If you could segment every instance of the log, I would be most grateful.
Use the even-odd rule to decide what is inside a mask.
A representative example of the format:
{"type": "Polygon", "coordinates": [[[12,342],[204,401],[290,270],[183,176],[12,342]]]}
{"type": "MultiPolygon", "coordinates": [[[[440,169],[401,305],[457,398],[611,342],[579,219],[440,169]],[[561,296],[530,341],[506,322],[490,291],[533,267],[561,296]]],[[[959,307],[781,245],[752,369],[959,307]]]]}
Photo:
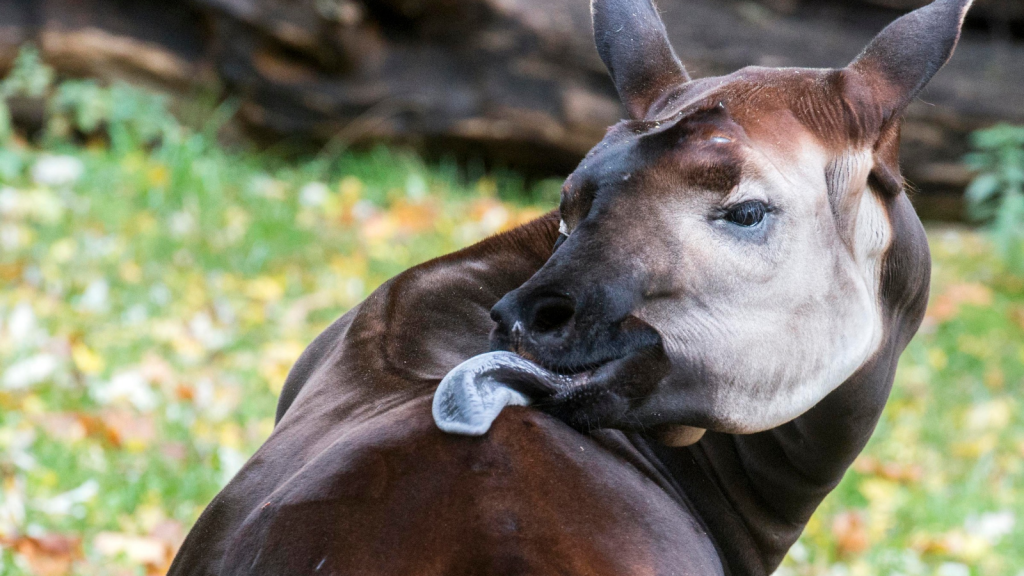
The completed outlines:
{"type": "MultiPolygon", "coordinates": [[[[266,140],[337,146],[382,141],[411,144],[432,155],[476,156],[534,174],[565,174],[623,113],[592,43],[588,0],[190,0],[181,4],[148,0],[2,0],[0,8],[0,66],[10,59],[19,43],[34,39],[46,59],[64,74],[133,79],[184,95],[201,83],[217,81],[240,102],[240,119],[253,135],[266,140]]],[[[748,65],[833,67],[845,65],[889,21],[926,0],[660,0],[659,5],[675,48],[695,76],[726,73],[748,65]]],[[[972,175],[960,165],[971,131],[998,121],[1024,122],[1024,38],[1015,35],[1024,27],[1024,4],[1014,0],[978,0],[955,57],[908,112],[903,148],[905,171],[924,196],[960,192],[972,175]]]]}

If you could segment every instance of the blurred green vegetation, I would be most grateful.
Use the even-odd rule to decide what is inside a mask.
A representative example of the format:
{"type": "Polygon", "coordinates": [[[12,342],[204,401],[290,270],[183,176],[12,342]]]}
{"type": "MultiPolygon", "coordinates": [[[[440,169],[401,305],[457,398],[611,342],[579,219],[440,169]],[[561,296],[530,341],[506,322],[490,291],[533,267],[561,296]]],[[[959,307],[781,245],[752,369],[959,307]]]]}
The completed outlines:
{"type": "Polygon", "coordinates": [[[1000,257],[1013,273],[1024,276],[1024,127],[1002,124],[973,134],[974,151],[967,158],[967,164],[978,171],[978,175],[969,187],[966,195],[970,214],[979,221],[987,222],[1000,257]]]}
{"type": "MultiPolygon", "coordinates": [[[[528,187],[514,176],[461,172],[454,164],[426,165],[414,156],[386,149],[290,162],[260,152],[224,149],[216,140],[217,127],[230,115],[230,105],[209,111],[201,131],[176,121],[163,98],[127,86],[56,80],[31,51],[24,51],[14,72],[0,84],[0,489],[0,575],[97,575],[162,574],[187,529],[208,501],[270,433],[277,393],[292,362],[321,329],[387,278],[420,262],[536,216],[555,204],[557,182],[528,187]],[[13,131],[4,99],[35,98],[47,109],[45,128],[30,141],[13,131]]],[[[903,357],[891,401],[866,452],[811,522],[779,574],[854,575],[1020,576],[1024,567],[1024,427],[1020,412],[1024,365],[1024,277],[1001,248],[998,225],[994,237],[960,228],[929,229],[935,263],[932,300],[923,329],[903,357]]],[[[973,188],[982,202],[1006,202],[1014,174],[993,158],[1007,147],[980,138],[976,167],[998,181],[973,188]]]]}

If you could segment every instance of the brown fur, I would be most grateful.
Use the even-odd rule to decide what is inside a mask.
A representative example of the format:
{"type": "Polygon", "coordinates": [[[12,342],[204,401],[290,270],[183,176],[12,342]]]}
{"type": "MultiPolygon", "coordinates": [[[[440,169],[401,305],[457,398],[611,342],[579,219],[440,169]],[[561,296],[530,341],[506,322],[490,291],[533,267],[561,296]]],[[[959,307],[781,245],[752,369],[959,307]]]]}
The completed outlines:
{"type": "MultiPolygon", "coordinates": [[[[951,53],[969,0],[941,0],[887,27],[854,64],[844,70],[745,69],[727,77],[691,81],[673,54],[650,0],[595,0],[596,42],[632,118],[611,130],[566,183],[561,215],[573,236],[552,254],[560,222],[557,214],[414,268],[392,279],[330,327],[303,354],[286,381],[274,433],[201,515],[171,567],[170,576],[317,574],[511,575],[516,574],[721,574],[766,576],[773,572],[816,508],[867,442],[889,394],[897,361],[922,319],[927,298],[930,259],[923,230],[903,190],[897,155],[900,113],[951,53]],[[681,256],[670,236],[650,233],[674,206],[712,205],[755,174],[756,166],[821,182],[820,202],[810,204],[830,260],[814,273],[839,277],[839,263],[857,252],[857,208],[867,185],[884,212],[890,237],[880,265],[876,302],[886,329],[877,348],[849,378],[791,421],[751,434],[730,433],[729,407],[715,406],[715,394],[730,385],[702,362],[671,357],[672,350],[720,342],[668,342],[637,310],[685,297],[691,309],[709,308],[746,269],[694,268],[719,279],[685,278],[704,292],[675,294],[672,276],[692,260],[712,263],[723,256],[702,245],[681,256]],[[507,319],[537,313],[538,297],[574,306],[572,336],[531,334],[514,345],[544,364],[599,365],[589,386],[539,401],[536,408],[508,408],[482,439],[444,435],[430,421],[430,399],[440,379],[461,361],[493,348],[509,347],[507,319]],[[687,448],[664,447],[656,440],[665,425],[703,426],[711,430],[687,448]],[[821,152],[821,167],[797,164],[809,141],[821,152]],[[858,168],[858,154],[869,155],[870,176],[858,168]]],[[[799,309],[777,329],[795,340],[805,328],[799,309]]],[[[785,255],[767,253],[759,264],[766,278],[785,255]]],[[[746,391],[754,399],[771,401],[771,381],[746,391]]],[[[742,246],[752,254],[766,242],[749,235],[742,246]]],[[[708,226],[707,219],[690,218],[689,226],[708,226]]]]}
{"type": "Polygon", "coordinates": [[[299,574],[367,574],[468,575],[491,574],[722,574],[715,548],[672,485],[621,432],[606,431],[592,437],[582,436],[552,417],[533,410],[511,409],[501,415],[486,438],[464,438],[440,433],[430,418],[430,400],[438,379],[459,362],[485,349],[491,323],[486,313],[497,299],[540,267],[549,254],[556,234],[557,217],[549,215],[524,227],[401,274],[329,328],[330,345],[311,347],[292,373],[308,379],[269,439],[207,509],[176,558],[171,574],[299,574]]]}

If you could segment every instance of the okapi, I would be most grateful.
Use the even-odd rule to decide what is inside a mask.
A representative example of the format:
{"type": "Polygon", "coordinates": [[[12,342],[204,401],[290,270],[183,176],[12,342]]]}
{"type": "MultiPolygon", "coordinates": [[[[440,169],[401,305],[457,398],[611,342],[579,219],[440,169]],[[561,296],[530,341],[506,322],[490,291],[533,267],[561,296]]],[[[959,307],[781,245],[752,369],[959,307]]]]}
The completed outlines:
{"type": "Polygon", "coordinates": [[[612,127],[566,182],[558,212],[397,275],[328,328],[303,354],[287,378],[272,435],[203,513],[172,564],[170,576],[334,574],[344,575],[679,574],[772,574],[815,510],[865,445],[887,400],[899,355],[919,326],[928,298],[930,257],[923,229],[907,197],[897,161],[903,110],[951,55],[971,0],[938,0],[893,22],[845,69],[747,68],[723,77],[691,79],[676,57],[651,0],[593,0],[595,41],[630,118],[612,127]],[[445,434],[432,420],[431,401],[442,378],[466,359],[502,349],[489,373],[534,403],[505,409],[482,437],[445,434]]]}

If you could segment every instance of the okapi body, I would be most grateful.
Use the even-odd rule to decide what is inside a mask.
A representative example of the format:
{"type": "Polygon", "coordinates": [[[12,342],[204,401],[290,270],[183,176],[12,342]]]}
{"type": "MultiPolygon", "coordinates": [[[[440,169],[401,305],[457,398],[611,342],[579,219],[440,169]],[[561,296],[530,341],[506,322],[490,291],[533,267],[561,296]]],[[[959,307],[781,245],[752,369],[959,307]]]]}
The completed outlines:
{"type": "Polygon", "coordinates": [[[286,381],[273,434],[202,514],[172,565],[171,576],[244,574],[437,575],[572,574],[576,575],[770,575],[870,437],[890,391],[898,358],[921,322],[927,299],[930,263],[925,235],[904,191],[897,155],[901,112],[951,55],[970,0],[939,0],[888,26],[849,67],[833,70],[746,68],[726,77],[691,80],[677,59],[650,0],[593,0],[595,39],[628,112],[567,180],[559,211],[463,250],[410,269],[391,280],[329,327],[303,354],[286,381]],[[524,391],[535,399],[533,406],[507,408],[480,438],[444,434],[431,418],[431,401],[441,379],[463,361],[492,350],[510,350],[558,377],[524,391]]]}

